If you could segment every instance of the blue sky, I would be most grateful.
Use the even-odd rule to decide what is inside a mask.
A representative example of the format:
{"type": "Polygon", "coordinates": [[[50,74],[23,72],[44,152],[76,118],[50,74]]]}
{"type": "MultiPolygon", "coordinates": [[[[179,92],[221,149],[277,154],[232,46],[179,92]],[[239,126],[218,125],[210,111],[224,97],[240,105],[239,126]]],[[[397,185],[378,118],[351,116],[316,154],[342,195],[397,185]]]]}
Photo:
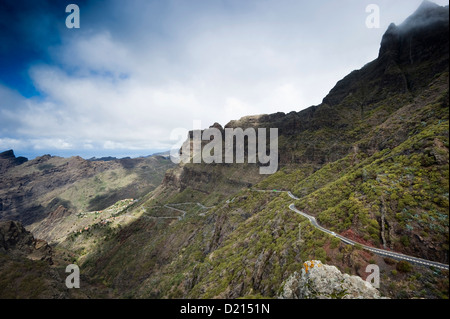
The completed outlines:
{"type": "MultiPolygon", "coordinates": [[[[320,103],[338,80],[377,57],[381,37],[391,22],[401,24],[420,4],[422,0],[337,0],[333,1],[269,0],[126,0],[95,1],[79,0],[64,1],[0,0],[0,151],[14,149],[17,154],[32,158],[44,154],[67,156],[137,156],[171,148],[170,132],[177,128],[191,129],[194,120],[200,120],[205,128],[217,121],[224,126],[228,121],[247,115],[296,111],[320,103]],[[76,3],[80,8],[82,26],[78,29],[67,29],[65,8],[68,3],[76,3]],[[380,29],[366,28],[366,6],[373,3],[380,7],[380,29]]],[[[448,0],[434,1],[441,5],[448,5],[448,0]]]]}

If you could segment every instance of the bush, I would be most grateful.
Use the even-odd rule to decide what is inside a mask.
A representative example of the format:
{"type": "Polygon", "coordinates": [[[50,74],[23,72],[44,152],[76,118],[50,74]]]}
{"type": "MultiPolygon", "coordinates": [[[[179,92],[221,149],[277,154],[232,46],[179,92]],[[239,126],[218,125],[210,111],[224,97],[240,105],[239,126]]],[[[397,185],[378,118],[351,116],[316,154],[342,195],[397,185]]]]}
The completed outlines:
{"type": "Polygon", "coordinates": [[[412,265],[409,263],[405,261],[401,261],[397,263],[396,269],[401,272],[406,273],[411,271],[412,269],[412,265]]]}
{"type": "Polygon", "coordinates": [[[403,246],[408,247],[410,244],[409,237],[405,235],[403,235],[400,239],[401,242],[403,246]]]}
{"type": "Polygon", "coordinates": [[[391,265],[395,264],[396,261],[394,259],[387,257],[385,257],[384,260],[386,264],[391,265]]]}
{"type": "Polygon", "coordinates": [[[340,239],[334,237],[334,238],[331,239],[331,248],[333,248],[333,249],[338,247],[340,243],[340,239]]]}

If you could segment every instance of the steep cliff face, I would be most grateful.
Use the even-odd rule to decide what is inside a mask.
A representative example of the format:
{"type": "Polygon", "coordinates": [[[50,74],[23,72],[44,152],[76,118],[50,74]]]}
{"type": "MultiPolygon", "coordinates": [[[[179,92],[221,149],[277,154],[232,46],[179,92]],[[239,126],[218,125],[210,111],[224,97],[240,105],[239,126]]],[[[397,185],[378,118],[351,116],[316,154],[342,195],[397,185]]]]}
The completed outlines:
{"type": "MultiPolygon", "coordinates": [[[[384,134],[372,134],[377,127],[391,120],[392,116],[404,107],[414,102],[434,85],[446,85],[449,59],[449,7],[444,7],[425,1],[405,22],[398,26],[391,24],[382,39],[378,58],[340,80],[319,105],[308,108],[299,112],[281,113],[247,116],[227,124],[224,128],[279,128],[279,169],[293,164],[301,167],[307,163],[316,170],[323,165],[337,160],[353,152],[356,143],[364,151],[371,153],[390,147],[394,147],[407,139],[415,128],[408,123],[384,134]],[[389,135],[393,135],[395,142],[388,144],[389,135]],[[438,75],[444,76],[438,82],[438,75]],[[369,135],[371,141],[365,141],[369,135]]],[[[177,176],[166,176],[167,185],[176,180],[178,187],[189,184],[192,179],[203,179],[199,176],[209,168],[192,169],[190,165],[186,165],[179,171],[173,172],[177,176]]],[[[445,87],[440,87],[433,96],[445,94],[445,87]]],[[[432,97],[425,101],[421,101],[420,105],[436,102],[432,97]]],[[[219,174],[227,174],[226,169],[219,174]]],[[[449,99],[444,97],[442,103],[449,99]]]]}
{"type": "MultiPolygon", "coordinates": [[[[218,129],[221,134],[222,163],[214,163],[206,164],[202,161],[201,163],[194,163],[192,157],[194,152],[190,152],[191,160],[187,163],[182,162],[174,168],[167,171],[161,185],[156,193],[161,193],[170,194],[171,192],[184,193],[189,197],[200,200],[209,196],[214,195],[217,199],[210,203],[216,203],[235,193],[241,189],[250,187],[263,179],[265,177],[259,174],[259,168],[258,164],[252,164],[247,162],[247,157],[245,164],[225,163],[225,128],[236,128],[231,123],[223,128],[219,123],[214,123],[210,128],[218,129]]],[[[182,155],[185,146],[190,144],[190,150],[193,150],[193,131],[190,131],[187,138],[179,152],[182,155]]],[[[244,129],[251,127],[246,120],[243,126],[238,126],[244,129]]],[[[208,141],[201,141],[202,148],[210,142],[208,141]]],[[[252,121],[253,125],[258,125],[258,121],[252,121]]],[[[201,134],[204,134],[202,129],[201,134]]],[[[245,145],[246,149],[249,146],[245,145]]]]}
{"type": "MultiPolygon", "coordinates": [[[[379,59],[385,61],[391,59],[403,66],[415,64],[427,61],[437,66],[435,67],[442,67],[443,59],[449,53],[446,38],[447,40],[449,23],[448,16],[448,7],[442,7],[428,1],[424,1],[418,9],[411,16],[398,26],[391,24],[383,37],[379,53],[379,59]]],[[[410,85],[414,89],[416,85],[410,85]]]]}

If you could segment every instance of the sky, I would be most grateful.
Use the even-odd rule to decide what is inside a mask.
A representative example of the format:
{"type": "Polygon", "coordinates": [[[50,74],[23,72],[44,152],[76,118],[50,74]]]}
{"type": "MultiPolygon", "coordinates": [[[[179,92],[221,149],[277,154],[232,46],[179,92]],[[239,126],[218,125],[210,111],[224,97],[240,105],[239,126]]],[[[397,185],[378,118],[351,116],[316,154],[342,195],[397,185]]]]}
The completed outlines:
{"type": "MultiPolygon", "coordinates": [[[[32,158],[45,154],[64,156],[100,157],[105,156],[143,156],[171,148],[177,142],[170,139],[171,133],[178,128],[192,129],[194,121],[200,121],[203,129],[217,122],[224,125],[243,116],[298,111],[320,103],[337,82],[353,70],[359,69],[377,57],[382,36],[391,22],[400,24],[420,6],[421,0],[129,0],[91,1],[87,0],[0,0],[0,152],[13,148],[17,156],[32,158]],[[80,28],[66,28],[66,6],[71,3],[77,4],[80,10],[80,28]],[[380,28],[367,28],[366,21],[370,13],[365,8],[374,3],[380,10],[380,28]]],[[[438,5],[448,5],[449,0],[435,0],[438,5]]]]}

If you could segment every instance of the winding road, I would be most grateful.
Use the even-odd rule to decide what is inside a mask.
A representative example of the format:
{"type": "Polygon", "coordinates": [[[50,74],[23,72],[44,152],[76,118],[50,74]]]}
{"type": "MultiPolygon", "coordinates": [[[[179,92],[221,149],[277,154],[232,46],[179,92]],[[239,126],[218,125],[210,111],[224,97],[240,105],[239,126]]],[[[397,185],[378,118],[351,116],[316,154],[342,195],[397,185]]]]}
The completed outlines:
{"type": "MultiPolygon", "coordinates": [[[[433,267],[441,269],[449,270],[449,265],[419,258],[402,254],[387,250],[376,248],[359,243],[340,235],[333,232],[319,225],[315,217],[307,214],[299,210],[295,207],[294,203],[289,205],[289,209],[295,212],[308,219],[312,225],[323,232],[340,239],[343,242],[347,244],[352,246],[359,245],[364,249],[381,256],[388,257],[398,260],[402,260],[419,265],[433,267]]],[[[270,192],[287,193],[289,197],[295,200],[299,200],[299,198],[294,195],[289,191],[269,190],[253,190],[260,192],[270,192]]]]}
{"type": "Polygon", "coordinates": [[[182,213],[182,215],[180,216],[149,216],[146,208],[143,208],[145,216],[150,218],[169,219],[176,219],[180,220],[184,219],[185,216],[187,212],[184,210],[176,208],[171,206],[183,205],[188,204],[195,204],[201,208],[202,209],[209,209],[215,207],[213,206],[205,206],[202,204],[198,202],[195,203],[191,202],[186,202],[184,203],[166,204],[163,206],[152,206],[155,207],[164,207],[177,212],[182,213]]]}
{"type": "MultiPolygon", "coordinates": [[[[384,257],[389,257],[398,260],[403,260],[412,263],[424,266],[433,267],[441,269],[449,270],[449,265],[416,257],[406,255],[387,250],[382,249],[369,246],[356,242],[355,241],[340,235],[319,225],[315,217],[307,214],[297,209],[293,203],[288,206],[290,210],[308,219],[312,225],[321,231],[337,238],[346,244],[354,246],[358,245],[363,249],[384,257]]],[[[183,214],[180,216],[168,216],[152,217],[155,218],[166,218],[183,220],[187,212],[184,210],[173,207],[174,206],[188,204],[195,204],[204,209],[209,209],[215,206],[208,207],[198,202],[196,203],[189,202],[185,203],[167,204],[164,207],[178,212],[183,214]]],[[[299,200],[299,198],[294,195],[289,191],[275,190],[257,190],[253,189],[252,191],[261,192],[266,192],[287,193],[288,196],[294,200],[299,200]]],[[[227,203],[234,202],[234,197],[231,201],[227,201],[227,203]]],[[[146,208],[143,213],[147,213],[146,208]]]]}

